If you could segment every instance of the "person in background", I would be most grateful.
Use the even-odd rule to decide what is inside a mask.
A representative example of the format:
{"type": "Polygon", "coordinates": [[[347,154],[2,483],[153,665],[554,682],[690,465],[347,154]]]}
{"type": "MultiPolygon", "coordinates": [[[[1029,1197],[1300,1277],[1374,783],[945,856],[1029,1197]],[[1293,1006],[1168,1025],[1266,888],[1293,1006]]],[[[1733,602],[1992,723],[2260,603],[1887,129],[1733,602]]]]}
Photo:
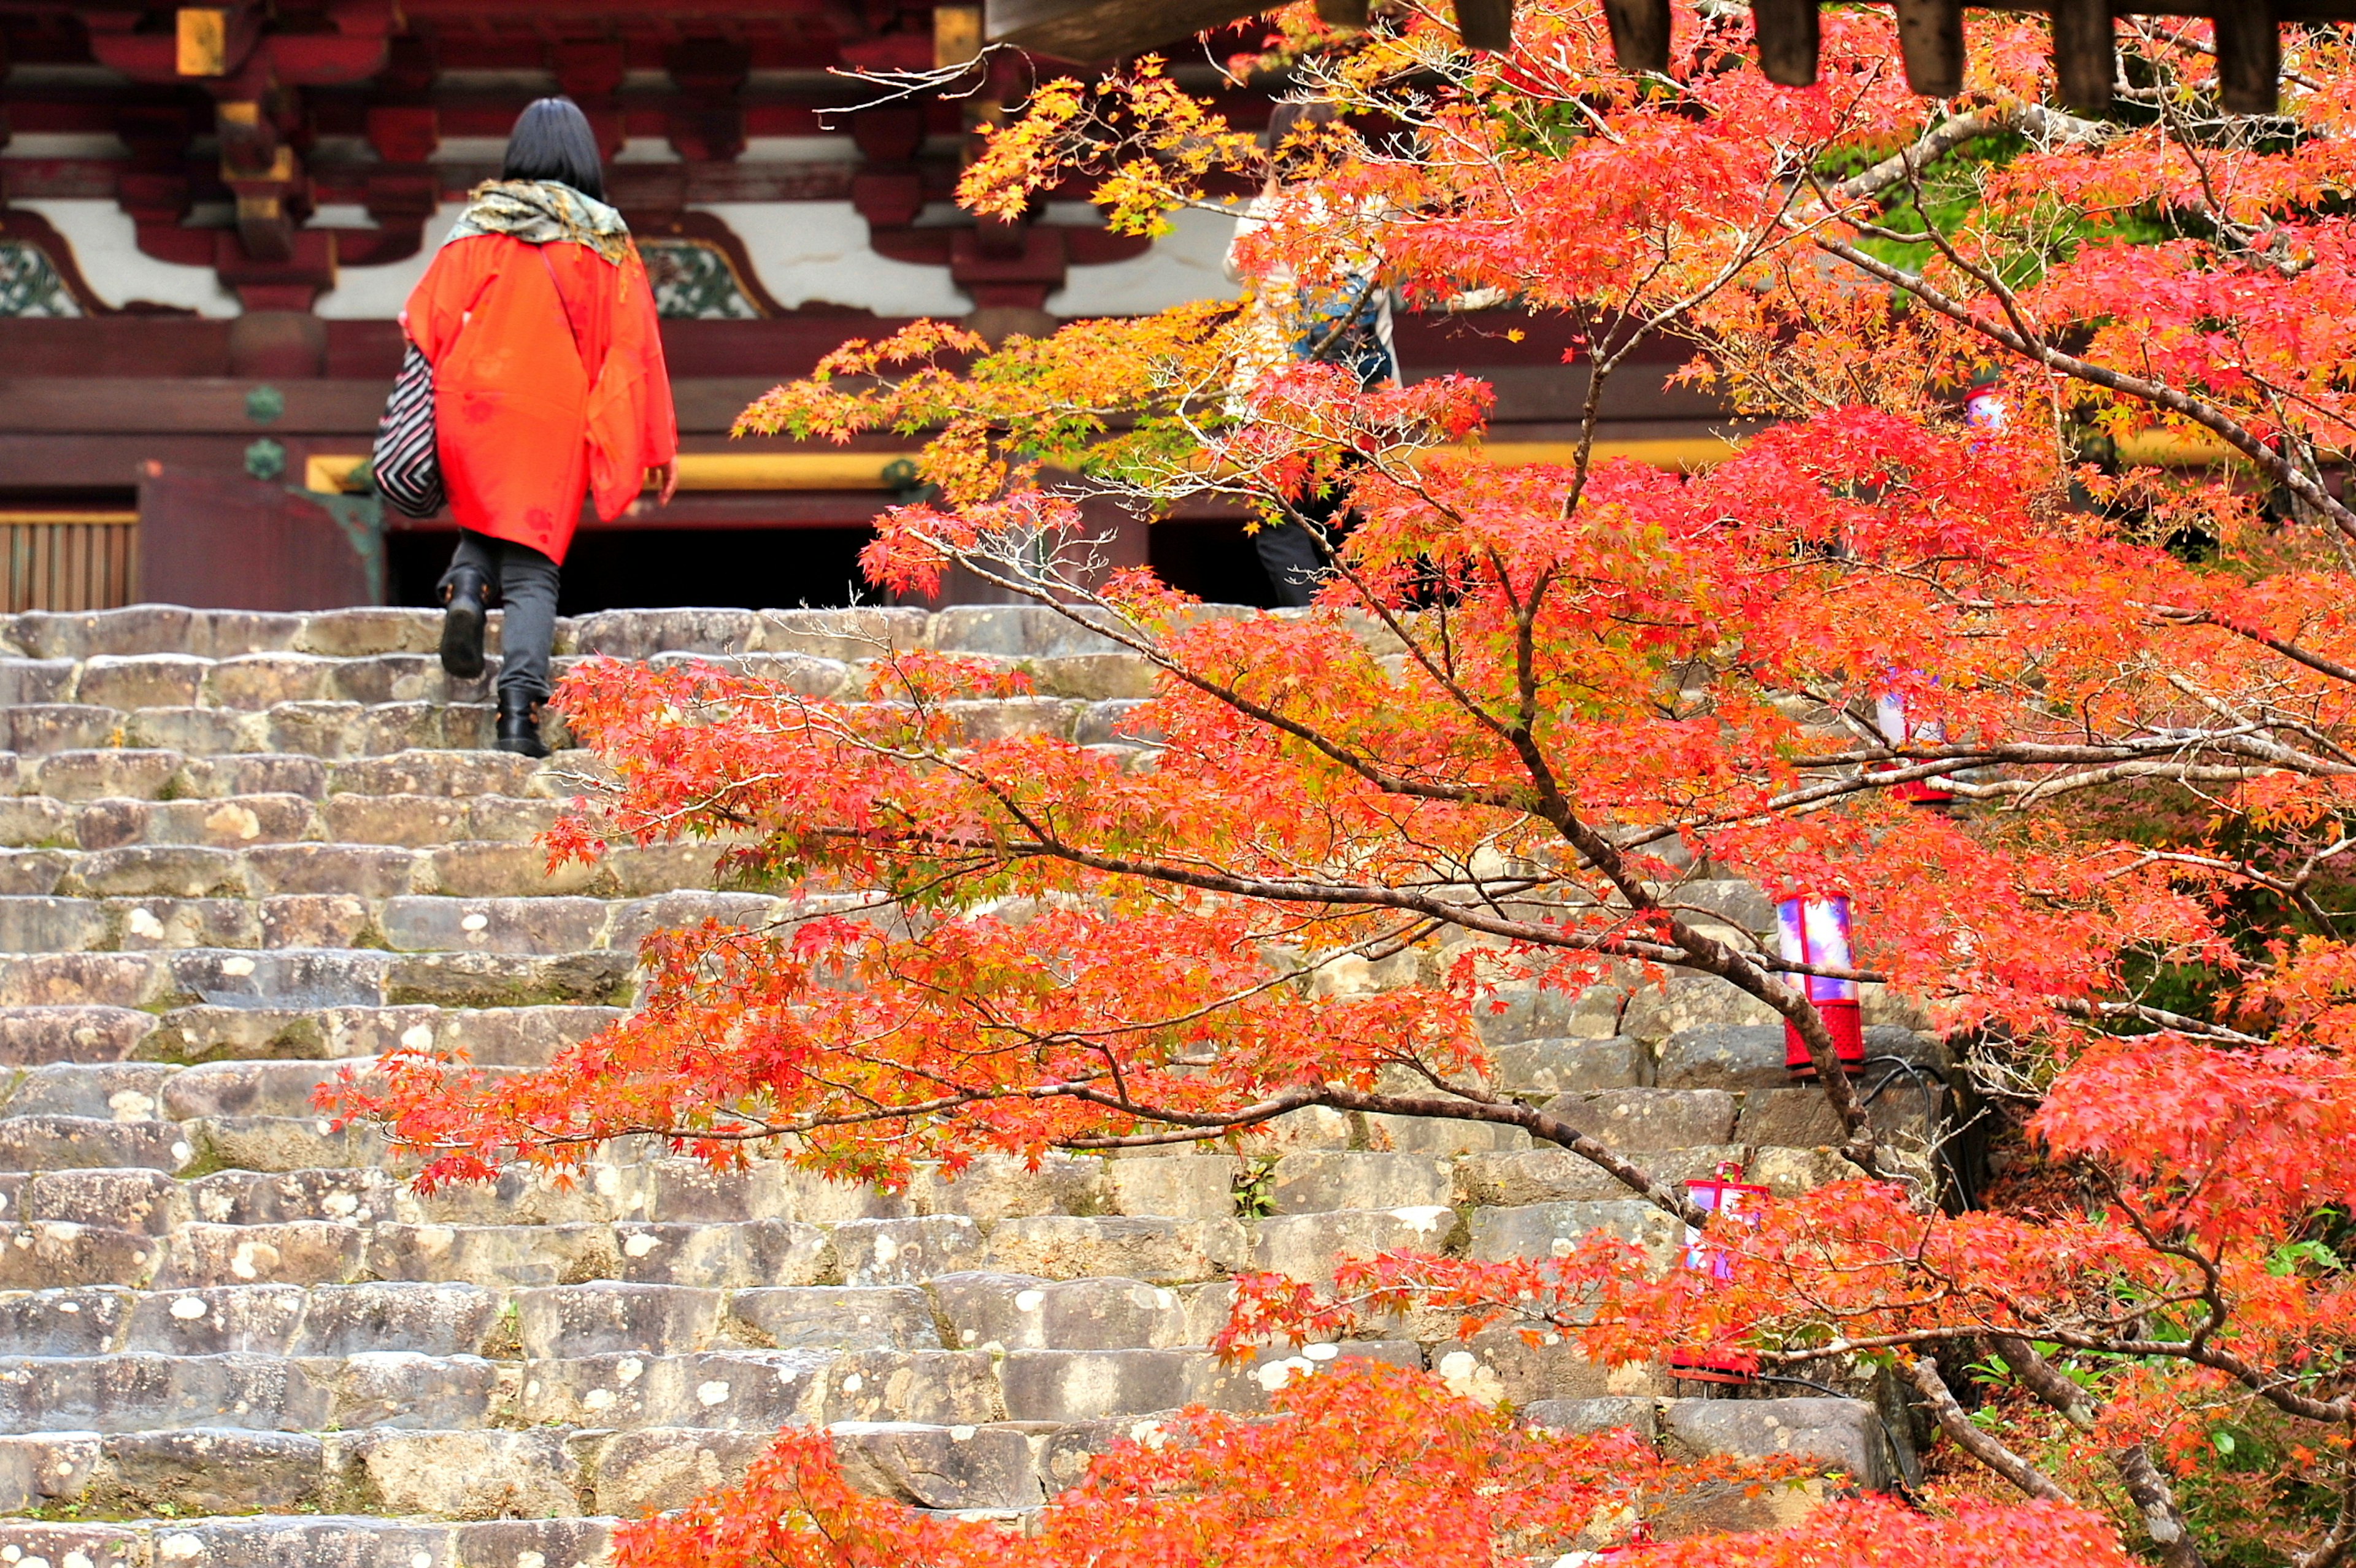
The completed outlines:
{"type": "Polygon", "coordinates": [[[545,757],[539,725],[548,696],[560,571],[587,496],[609,522],[650,485],[667,504],[677,486],[677,425],[652,290],[621,215],[605,203],[597,140],[584,112],[567,98],[546,98],[530,104],[515,124],[499,178],[480,186],[402,313],[402,330],[434,368],[437,450],[451,507],[463,532],[439,592],[446,609],[440,652],[444,670],[464,680],[483,673],[485,622],[495,586],[505,607],[496,745],[502,751],[545,757]]]}
{"type": "MultiPolygon", "coordinates": [[[[1352,370],[1366,390],[1398,382],[1399,371],[1394,343],[1390,292],[1380,280],[1381,256],[1371,250],[1354,260],[1334,287],[1305,288],[1280,262],[1257,274],[1244,314],[1245,349],[1236,368],[1230,403],[1240,412],[1244,396],[1262,373],[1289,362],[1319,359],[1352,370]]],[[[1229,281],[1242,281],[1245,243],[1290,202],[1309,201],[1311,223],[1324,219],[1316,196],[1302,197],[1298,186],[1313,168],[1314,159],[1299,143],[1336,119],[1335,106],[1328,101],[1276,104],[1262,140],[1271,158],[1265,187],[1238,219],[1226,258],[1229,281]]],[[[1344,500],[1338,486],[1322,496],[1312,491],[1288,499],[1286,520],[1263,524],[1252,538],[1280,606],[1308,606],[1329,565],[1327,554],[1344,500]]]]}

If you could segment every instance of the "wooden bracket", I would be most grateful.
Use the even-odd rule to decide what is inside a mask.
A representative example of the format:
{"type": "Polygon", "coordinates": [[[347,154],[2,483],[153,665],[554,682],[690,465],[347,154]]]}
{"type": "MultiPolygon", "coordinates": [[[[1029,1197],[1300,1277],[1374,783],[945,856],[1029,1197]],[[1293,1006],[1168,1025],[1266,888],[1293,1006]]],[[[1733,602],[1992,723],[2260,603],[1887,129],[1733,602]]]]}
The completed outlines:
{"type": "Polygon", "coordinates": [[[1896,0],[1895,5],[1903,63],[1909,85],[1918,94],[1937,98],[1951,97],[1962,91],[1965,65],[1963,0],[1896,0]]]}

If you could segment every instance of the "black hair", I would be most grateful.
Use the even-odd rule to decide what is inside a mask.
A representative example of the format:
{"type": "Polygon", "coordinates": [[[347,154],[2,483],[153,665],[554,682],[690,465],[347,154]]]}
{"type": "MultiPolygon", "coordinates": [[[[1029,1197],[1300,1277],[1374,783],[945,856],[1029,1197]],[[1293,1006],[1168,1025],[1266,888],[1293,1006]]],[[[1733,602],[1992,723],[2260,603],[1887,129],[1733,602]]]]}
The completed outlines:
{"type": "Polygon", "coordinates": [[[605,199],[603,170],[595,135],[583,111],[567,97],[541,98],[529,105],[518,118],[507,148],[501,176],[504,180],[543,180],[563,184],[594,199],[605,199]]]}
{"type": "Polygon", "coordinates": [[[1338,119],[1337,106],[1329,101],[1314,100],[1306,101],[1284,101],[1273,106],[1260,144],[1271,155],[1272,167],[1280,178],[1289,181],[1307,172],[1316,158],[1301,144],[1312,143],[1323,128],[1333,124],[1338,119]]]}

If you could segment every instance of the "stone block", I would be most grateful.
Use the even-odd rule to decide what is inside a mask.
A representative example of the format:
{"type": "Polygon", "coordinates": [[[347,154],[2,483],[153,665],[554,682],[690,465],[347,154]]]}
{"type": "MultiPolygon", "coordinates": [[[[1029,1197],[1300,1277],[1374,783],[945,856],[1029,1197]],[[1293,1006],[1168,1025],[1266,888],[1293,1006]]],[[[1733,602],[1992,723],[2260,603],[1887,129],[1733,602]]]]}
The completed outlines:
{"type": "MultiPolygon", "coordinates": [[[[835,1359],[826,1352],[734,1350],[708,1352],[650,1362],[644,1398],[645,1420],[648,1424],[684,1425],[694,1424],[734,1429],[768,1432],[817,1420],[825,1400],[825,1378],[835,1359]]],[[[584,1399],[584,1405],[594,1403],[594,1392],[584,1399]]]]}
{"type": "Polygon", "coordinates": [[[462,799],[482,795],[522,795],[539,768],[534,759],[496,752],[418,750],[386,756],[354,759],[334,764],[328,773],[327,794],[352,793],[369,795],[423,795],[462,799]]]}
{"type": "Polygon", "coordinates": [[[739,1480],[750,1464],[771,1445],[775,1435],[707,1428],[648,1428],[617,1433],[599,1451],[594,1464],[594,1505],[599,1513],[628,1518],[682,1508],[705,1493],[739,1480]]]}
{"type": "Polygon", "coordinates": [[[263,900],[261,906],[260,945],[270,947],[352,947],[381,944],[369,901],[358,895],[343,893],[278,895],[263,900]]]}
{"type": "Polygon", "coordinates": [[[1233,1218],[1236,1213],[1235,1184],[1243,1172],[1242,1161],[1233,1156],[1188,1154],[1151,1156],[1108,1160],[1106,1180],[1112,1211],[1124,1215],[1162,1217],[1184,1220],[1233,1218]]]}
{"type": "Polygon", "coordinates": [[[1519,1327],[1501,1326],[1483,1330],[1456,1347],[1438,1351],[1432,1367],[1454,1391],[1484,1403],[1509,1402],[1518,1406],[1542,1401],[1582,1400],[1648,1392],[1655,1380],[1651,1369],[1640,1366],[1614,1371],[1587,1359],[1576,1346],[1558,1340],[1532,1345],[1525,1339],[1519,1327]]]}
{"type": "Polygon", "coordinates": [[[916,1285],[936,1275],[982,1267],[986,1247],[980,1228],[970,1219],[961,1215],[937,1215],[920,1218],[852,1221],[836,1225],[830,1233],[843,1283],[853,1285],[916,1285]]]}
{"type": "Polygon", "coordinates": [[[1111,1350],[1010,1350],[1000,1365],[1007,1417],[1019,1421],[1081,1422],[1171,1410],[1199,1403],[1223,1409],[1248,1409],[1258,1405],[1260,1390],[1248,1374],[1222,1366],[1210,1350],[1185,1349],[1133,1349],[1111,1350]]]}
{"type": "Polygon", "coordinates": [[[562,1517],[543,1519],[516,1519],[460,1523],[454,1530],[456,1563],[462,1568],[610,1568],[612,1561],[612,1531],[616,1520],[605,1518],[562,1517]]]}
{"type": "Polygon", "coordinates": [[[195,707],[210,666],[209,661],[180,654],[148,654],[130,656],[100,656],[83,662],[77,690],[82,703],[122,709],[195,707]]]}
{"type": "Polygon", "coordinates": [[[458,1568],[454,1553],[455,1528],[447,1524],[397,1523],[375,1518],[327,1516],[264,1516],[250,1519],[210,1519],[167,1526],[158,1531],[155,1544],[155,1562],[176,1568],[458,1568]]]}
{"type": "Polygon", "coordinates": [[[188,652],[217,660],[261,653],[282,652],[291,649],[301,629],[302,616],[289,613],[223,609],[193,610],[184,646],[188,652]]]}
{"type": "Polygon", "coordinates": [[[1661,1041],[1685,1030],[1711,1026],[1780,1026],[1781,1016],[1767,1005],[1715,976],[1681,975],[1637,990],[1628,1001],[1619,1031],[1649,1042],[1661,1041]]]}
{"type": "Polygon", "coordinates": [[[1637,1088],[1559,1096],[1547,1104],[1547,1111],[1618,1150],[1671,1149],[1731,1142],[1738,1104],[1732,1094],[1723,1090],[1701,1089],[1674,1090],[1637,1088]]]}
{"type": "Polygon", "coordinates": [[[1751,1025],[1712,1025],[1679,1030],[1667,1038],[1661,1050],[1656,1080],[1660,1087],[1742,1090],[1783,1087],[1791,1082],[1785,1067],[1784,1027],[1776,1023],[1751,1025]]]}
{"type": "Polygon", "coordinates": [[[172,751],[187,754],[193,763],[198,759],[230,753],[270,749],[270,727],[266,714],[186,706],[149,708],[125,714],[123,726],[123,743],[130,747],[172,751]]]}
{"type": "MultiPolygon", "coordinates": [[[[531,897],[579,893],[594,890],[606,880],[611,867],[569,862],[551,869],[546,851],[536,844],[468,841],[445,845],[424,852],[429,865],[423,878],[430,890],[453,898],[531,897]]],[[[686,846],[701,853],[708,868],[712,853],[709,846],[686,846]]]]}
{"type": "Polygon", "coordinates": [[[272,1355],[232,1354],[189,1357],[125,1354],[94,1358],[0,1360],[0,1431],[76,1430],[111,1433],[186,1426],[215,1426],[263,1431],[316,1431],[329,1421],[331,1397],[295,1363],[272,1355]]]}
{"type": "Polygon", "coordinates": [[[11,635],[17,645],[35,658],[82,660],[102,656],[131,656],[184,650],[189,646],[191,624],[197,613],[177,606],[141,604],[93,612],[30,611],[16,618],[11,635]]]}
{"type": "MultiPolygon", "coordinates": [[[[16,706],[6,709],[7,731],[13,751],[27,758],[44,756],[53,758],[60,753],[100,754],[120,743],[123,716],[112,709],[90,705],[57,703],[16,706]]],[[[42,794],[61,794],[48,784],[49,770],[44,765],[42,794]]],[[[68,777],[69,770],[59,770],[59,778],[68,777]]]]}
{"type": "Polygon", "coordinates": [[[1658,1406],[1653,1399],[1622,1396],[1576,1399],[1549,1399],[1528,1402],[1516,1409],[1516,1419],[1529,1426],[1580,1435],[1625,1430],[1649,1443],[1655,1440],[1658,1432],[1658,1406]]]}
{"type": "Polygon", "coordinates": [[[361,607],[316,612],[305,615],[292,644],[296,651],[340,658],[354,658],[386,653],[432,654],[438,650],[442,613],[435,609],[411,607],[361,607]]]}
{"type": "Polygon", "coordinates": [[[415,795],[380,795],[340,794],[328,796],[319,808],[324,829],[330,841],[422,848],[462,840],[469,837],[469,805],[464,800],[441,796],[415,795]]]}
{"type": "Polygon", "coordinates": [[[97,1168],[34,1174],[16,1195],[16,1219],[111,1227],[156,1237],[165,1234],[187,1213],[178,1183],[161,1170],[97,1168]]]}
{"type": "Polygon", "coordinates": [[[1867,1173],[1827,1149],[1757,1147],[1742,1175],[1745,1181],[1768,1187],[1777,1197],[1794,1196],[1833,1182],[1865,1179],[1867,1173]]]}
{"type": "Polygon", "coordinates": [[[628,955],[591,951],[550,957],[521,957],[492,954],[455,953],[395,955],[387,965],[384,999],[393,1005],[422,1004],[447,1008],[565,1005],[615,1005],[627,994],[634,963],[628,955]]]}
{"type": "Polygon", "coordinates": [[[91,846],[79,839],[78,823],[81,815],[65,803],[42,796],[0,796],[0,845],[12,848],[91,846]]]}
{"type": "Polygon", "coordinates": [[[427,1357],[444,1358],[489,1354],[494,1342],[512,1333],[503,1316],[505,1301],[500,1293],[475,1284],[370,1281],[311,1287],[291,1353],[315,1357],[339,1357],[372,1350],[415,1352],[427,1357]]]}
{"type": "Polygon", "coordinates": [[[926,1292],[911,1285],[894,1286],[808,1286],[746,1289],[733,1293],[727,1303],[727,1328],[734,1338],[764,1348],[839,1350],[940,1349],[942,1344],[926,1292]]]}
{"type": "Polygon", "coordinates": [[[530,1287],[615,1277],[621,1267],[610,1226],[595,1224],[526,1226],[379,1225],[370,1235],[367,1253],[367,1270],[380,1279],[431,1282],[470,1282],[493,1286],[530,1287]]]}
{"type": "Polygon", "coordinates": [[[192,948],[252,949],[269,944],[266,926],[253,904],[243,900],[225,898],[181,899],[108,899],[102,905],[111,934],[107,944],[127,950],[162,950],[192,948]]]}
{"type": "Polygon", "coordinates": [[[713,655],[739,654],[756,645],[762,613],[751,610],[699,608],[609,610],[581,617],[574,622],[572,652],[581,656],[603,656],[628,659],[646,659],[661,653],[677,652],[713,655]]]}
{"type": "Polygon", "coordinates": [[[1567,1256],[1588,1234],[1597,1232],[1636,1244],[1664,1265],[1683,1240],[1683,1225],[1676,1217],[1640,1200],[1554,1202],[1476,1210],[1470,1223],[1469,1254],[1483,1261],[1567,1256]]]}
{"type": "Polygon", "coordinates": [[[36,1066],[57,1062],[101,1063],[130,1060],[158,1026],[155,1015],[133,1008],[100,1006],[19,1007],[0,1013],[0,1068],[36,1066]]]}
{"type": "Polygon", "coordinates": [[[1443,1250],[1458,1221],[1453,1210],[1440,1206],[1422,1206],[1394,1211],[1342,1211],[1267,1218],[1255,1225],[1249,1258],[1250,1267],[1312,1282],[1331,1281],[1335,1265],[1344,1258],[1368,1258],[1386,1252],[1407,1251],[1435,1253],[1443,1250]]]}
{"type": "Polygon", "coordinates": [[[270,794],[291,794],[316,800],[327,791],[327,764],[316,756],[282,752],[263,752],[247,755],[188,758],[177,778],[177,793],[190,798],[224,798],[270,794]]]}
{"type": "Polygon", "coordinates": [[[80,663],[70,658],[33,659],[0,657],[0,707],[67,701],[73,694],[80,663]]]}
{"type": "Polygon", "coordinates": [[[1094,1278],[1058,1282],[1023,1275],[976,1273],[937,1276],[929,1288],[959,1347],[994,1351],[1019,1349],[1102,1349],[1183,1347],[1197,1344],[1185,1304],[1177,1291],[1134,1279],[1094,1278]]]}
{"type": "MultiPolygon", "coordinates": [[[[1832,1147],[1847,1142],[1847,1133],[1822,1088],[1811,1085],[1784,1087],[1754,1092],[1746,1097],[1737,1137],[1745,1144],[1800,1148],[1832,1147]]],[[[1912,1092],[1902,1077],[1868,1107],[1870,1124],[1885,1136],[1918,1142],[1929,1134],[1925,1097],[1912,1092]]]]}
{"type": "Polygon", "coordinates": [[[169,971],[147,955],[94,953],[19,955],[0,965],[0,1008],[80,1005],[117,1008],[140,1008],[155,999],[169,978],[169,971]]]}
{"type": "Polygon", "coordinates": [[[5,1105],[10,1116],[60,1115],[104,1120],[144,1121],[155,1118],[163,1085],[177,1069],[155,1063],[58,1063],[37,1066],[19,1079],[5,1105]]]}
{"type": "Polygon", "coordinates": [[[1601,1039],[1542,1039],[1504,1043],[1494,1048],[1493,1088],[1504,1095],[1541,1099],[1567,1093],[1633,1087],[1642,1083],[1645,1063],[1642,1043],[1628,1036],[1612,1036],[1601,1039]]]}
{"type": "Polygon", "coordinates": [[[984,1153],[952,1180],[937,1164],[919,1166],[907,1193],[916,1213],[962,1213],[986,1224],[1008,1218],[1055,1214],[1086,1215],[1103,1211],[1109,1204],[1109,1187],[1104,1159],[1045,1156],[1035,1172],[1019,1157],[984,1153]]]}
{"type": "Polygon", "coordinates": [[[788,653],[854,664],[925,645],[931,617],[919,609],[860,606],[851,608],[766,610],[758,613],[755,637],[749,646],[765,651],[788,653]]]}
{"type": "Polygon", "coordinates": [[[927,631],[931,646],[945,650],[1016,657],[1044,657],[1124,654],[1122,646],[1076,617],[1045,606],[1026,605],[953,606],[934,613],[927,631]]]}
{"type": "Polygon", "coordinates": [[[491,1361],[472,1356],[433,1357],[411,1350],[369,1349],[350,1353],[339,1362],[315,1362],[321,1381],[334,1380],[333,1423],[340,1427],[387,1426],[425,1430],[476,1427],[488,1423],[498,1392],[499,1371],[491,1361]]]}
{"type": "Polygon", "coordinates": [[[342,894],[376,901],[409,892],[420,860],[416,852],[398,847],[354,844],[295,843],[253,847],[241,856],[248,881],[256,896],[295,894],[342,894]]]}
{"type": "Polygon", "coordinates": [[[12,1550],[21,1554],[13,1561],[29,1565],[33,1560],[80,1568],[84,1561],[95,1568],[150,1568],[153,1559],[144,1527],[127,1524],[38,1522],[0,1520],[0,1561],[12,1550]]]}
{"type": "Polygon", "coordinates": [[[56,892],[63,883],[73,863],[71,855],[60,849],[0,849],[0,895],[45,895],[56,892]]]}
{"type": "Polygon", "coordinates": [[[34,1115],[0,1118],[0,1170],[44,1171],[70,1168],[134,1168],[172,1172],[186,1165],[195,1154],[195,1147],[182,1124],[161,1120],[120,1121],[82,1116],[34,1115]]]}
{"type": "Polygon", "coordinates": [[[833,1362],[823,1378],[820,1417],[826,1421],[869,1421],[895,1418],[948,1424],[974,1424],[1000,1418],[1000,1386],[990,1353],[963,1350],[873,1350],[847,1353],[833,1362]]]}
{"type": "Polygon", "coordinates": [[[86,899],[47,897],[0,897],[0,953],[81,952],[112,946],[103,907],[86,899]]]}
{"type": "Polygon", "coordinates": [[[329,1116],[316,1114],[304,1116],[223,1116],[188,1124],[198,1134],[201,1159],[210,1164],[248,1171],[295,1174],[312,1168],[383,1165],[393,1158],[382,1129],[371,1124],[356,1124],[337,1131],[329,1116]]]}
{"type": "Polygon", "coordinates": [[[696,1225],[620,1222],[614,1227],[621,1278],[648,1284],[733,1288],[815,1285],[835,1274],[836,1253],[826,1233],[816,1227],[779,1219],[696,1225]]]}
{"type": "Polygon", "coordinates": [[[0,1435],[0,1513],[82,1511],[86,1493],[100,1462],[102,1439],[94,1435],[70,1434],[0,1435]]]}
{"type": "Polygon", "coordinates": [[[640,1167],[643,1218],[660,1222],[722,1222],[744,1219],[801,1219],[797,1189],[781,1165],[765,1161],[742,1169],[716,1170],[699,1159],[669,1157],[640,1167]]]}
{"type": "Polygon", "coordinates": [[[720,1290],[599,1281],[578,1285],[524,1290],[514,1297],[522,1354],[538,1359],[636,1350],[666,1355],[707,1349],[718,1336],[723,1299],[720,1290]]]}
{"type": "Polygon", "coordinates": [[[513,955],[557,955],[581,952],[603,945],[612,910],[603,901],[578,897],[472,899],[411,896],[387,900],[380,922],[388,945],[396,951],[489,953],[513,955]]]}
{"type": "Polygon", "coordinates": [[[347,1458],[371,1512],[457,1520],[479,1520],[572,1514],[577,1508],[573,1463],[561,1434],[551,1431],[405,1431],[379,1429],[367,1432],[349,1444],[347,1458]]]}
{"type": "Polygon", "coordinates": [[[326,1221],[307,1220],[274,1224],[245,1225],[187,1224],[172,1232],[156,1284],[166,1288],[265,1283],[300,1285],[347,1283],[360,1272],[367,1234],[359,1226],[326,1221]]]}
{"type": "Polygon", "coordinates": [[[1001,1221],[991,1232],[986,1252],[989,1268],[1064,1280],[1107,1275],[1167,1284],[1206,1279],[1228,1273],[1245,1256],[1246,1238],[1241,1225],[1230,1219],[1184,1221],[1156,1217],[1038,1216],[1001,1221]]]}
{"type": "Polygon", "coordinates": [[[1622,1034],[1621,1019],[1629,997],[1625,987],[1605,984],[1588,987],[1575,993],[1527,984],[1502,988],[1493,1002],[1475,1009],[1475,1022],[1483,1039],[1492,1044],[1533,1040],[1578,1039],[1601,1040],[1622,1034]]]}
{"type": "Polygon", "coordinates": [[[316,1091],[335,1080],[345,1063],[305,1061],[230,1061],[177,1069],[158,1093],[165,1115],[177,1119],[230,1115],[316,1116],[316,1091]]]}
{"type": "Polygon", "coordinates": [[[83,1503],[93,1511],[139,1518],[250,1513],[288,1514],[316,1510],[325,1499],[327,1485],[320,1438],[297,1433],[261,1432],[198,1426],[169,1431],[117,1434],[103,1439],[102,1459],[83,1503]]]}
{"type": "Polygon", "coordinates": [[[1002,1426],[944,1425],[893,1421],[837,1423],[828,1429],[846,1483],[862,1491],[918,1508],[939,1509],[991,1509],[1036,1507],[1044,1499],[1029,1438],[1023,1431],[1002,1426]]]}
{"type": "Polygon", "coordinates": [[[0,1342],[16,1354],[44,1357],[94,1356],[113,1349],[139,1298],[128,1290],[86,1287],[51,1287],[16,1291],[0,1296],[0,1342]]]}
{"type": "Polygon", "coordinates": [[[327,700],[334,695],[336,663],[315,656],[288,653],[262,653],[232,657],[213,663],[203,680],[203,700],[209,707],[257,711],[283,704],[327,700]]]}
{"type": "Polygon", "coordinates": [[[1661,1434],[1664,1440],[1696,1456],[1759,1459],[1783,1455],[1801,1458],[1872,1491],[1890,1485],[1890,1445],[1872,1405],[1862,1401],[1825,1397],[1758,1400],[1675,1399],[1662,1406],[1661,1434]]]}
{"type": "Polygon", "coordinates": [[[296,1285],[252,1284],[187,1289],[160,1289],[141,1295],[128,1315],[123,1348],[129,1350],[177,1356],[199,1356],[238,1352],[272,1355],[292,1354],[306,1305],[305,1290],[296,1285]]]}
{"type": "Polygon", "coordinates": [[[238,856],[227,850],[198,846],[134,845],[87,853],[75,864],[70,879],[85,896],[99,898],[153,897],[184,899],[243,897],[247,891],[246,879],[238,856]]]}
{"type": "Polygon", "coordinates": [[[155,1270],[163,1250],[157,1240],[130,1230],[37,1221],[25,1222],[0,1222],[0,1291],[107,1285],[144,1286],[155,1270]]]}
{"type": "Polygon", "coordinates": [[[1277,1166],[1269,1194],[1276,1214],[1318,1213],[1344,1210],[1389,1210],[1447,1205],[1451,1200],[1451,1166],[1446,1160],[1418,1155],[1343,1151],[1302,1151],[1286,1155],[1277,1166]]]}

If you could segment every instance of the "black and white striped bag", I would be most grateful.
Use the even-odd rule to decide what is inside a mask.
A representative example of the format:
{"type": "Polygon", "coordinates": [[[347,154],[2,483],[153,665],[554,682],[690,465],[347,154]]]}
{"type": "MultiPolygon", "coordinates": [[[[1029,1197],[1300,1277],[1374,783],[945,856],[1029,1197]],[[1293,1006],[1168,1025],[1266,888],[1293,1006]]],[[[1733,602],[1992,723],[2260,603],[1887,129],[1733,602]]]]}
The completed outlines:
{"type": "Polygon", "coordinates": [[[445,495],[436,441],[434,368],[414,344],[406,344],[404,358],[381,419],[374,450],[372,471],[377,489],[396,511],[414,518],[432,517],[444,507],[445,495]]]}

